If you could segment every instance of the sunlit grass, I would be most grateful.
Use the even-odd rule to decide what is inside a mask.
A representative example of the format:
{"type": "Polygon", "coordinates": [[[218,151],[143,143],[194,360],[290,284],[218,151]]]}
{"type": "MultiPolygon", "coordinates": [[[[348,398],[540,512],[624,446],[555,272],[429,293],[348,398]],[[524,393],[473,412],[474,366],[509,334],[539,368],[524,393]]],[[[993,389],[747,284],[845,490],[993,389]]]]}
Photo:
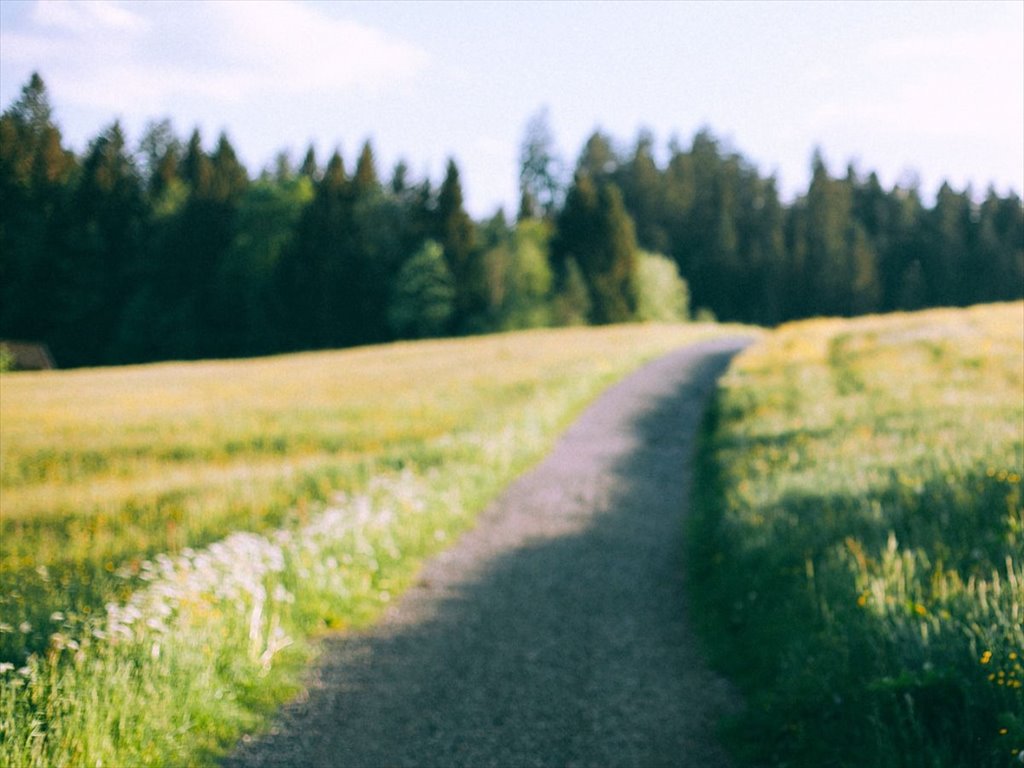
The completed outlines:
{"type": "Polygon", "coordinates": [[[782,327],[739,356],[721,384],[701,463],[700,517],[694,529],[696,597],[723,666],[747,686],[751,710],[732,736],[759,765],[1004,766],[1024,748],[1024,698],[1020,660],[1024,647],[1024,522],[1021,477],[1024,465],[1024,306],[1020,303],[857,319],[809,321],[782,327]]]}
{"type": "Polygon", "coordinates": [[[190,363],[4,376],[2,380],[0,458],[0,660],[4,690],[0,702],[0,763],[16,765],[117,764],[192,765],[206,763],[294,687],[296,665],[309,655],[305,638],[323,628],[365,623],[409,581],[422,557],[449,543],[508,481],[542,454],[563,426],[603,387],[649,358],[687,343],[736,329],[715,326],[626,326],[545,331],[230,362],[190,363]],[[260,555],[231,555],[231,569],[217,577],[218,553],[236,546],[260,555]],[[221,586],[237,581],[242,586],[228,595],[221,586]]]}

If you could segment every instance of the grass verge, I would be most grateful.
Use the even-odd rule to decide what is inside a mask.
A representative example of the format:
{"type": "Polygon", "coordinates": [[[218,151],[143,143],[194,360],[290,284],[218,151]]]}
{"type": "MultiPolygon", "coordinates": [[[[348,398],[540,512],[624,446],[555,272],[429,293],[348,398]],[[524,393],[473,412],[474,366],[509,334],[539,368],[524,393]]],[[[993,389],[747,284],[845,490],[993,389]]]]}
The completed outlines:
{"type": "Polygon", "coordinates": [[[424,557],[449,544],[514,476],[541,457],[558,433],[600,390],[638,365],[671,349],[734,329],[696,325],[554,330],[243,361],[177,364],[39,374],[4,374],[1,405],[0,476],[3,481],[0,564],[0,764],[15,766],[209,765],[244,732],[260,728],[275,705],[293,694],[318,632],[366,623],[407,585],[424,557]]]}
{"type": "Polygon", "coordinates": [[[763,766],[1007,767],[1024,751],[1024,528],[1021,476],[1024,472],[1024,303],[847,320],[821,320],[785,325],[739,356],[721,382],[703,437],[692,539],[693,599],[718,665],[736,680],[748,696],[749,708],[730,730],[729,739],[747,762],[763,766]]]}

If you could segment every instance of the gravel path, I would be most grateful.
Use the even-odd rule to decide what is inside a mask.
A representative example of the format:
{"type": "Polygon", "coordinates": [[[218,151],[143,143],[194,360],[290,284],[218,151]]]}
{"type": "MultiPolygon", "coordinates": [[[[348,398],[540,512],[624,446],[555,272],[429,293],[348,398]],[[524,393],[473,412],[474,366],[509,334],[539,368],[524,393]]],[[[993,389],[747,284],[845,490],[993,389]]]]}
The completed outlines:
{"type": "Polygon", "coordinates": [[[418,585],[405,594],[378,624],[366,632],[327,639],[305,694],[284,708],[270,734],[242,742],[224,766],[318,768],[574,766],[728,766],[728,759],[714,737],[716,718],[738,706],[726,683],[709,670],[695,642],[684,608],[683,520],[690,484],[689,457],[704,404],[718,376],[743,339],[706,342],[659,359],[604,393],[570,428],[547,459],[513,483],[456,545],[424,567],[418,585]]]}

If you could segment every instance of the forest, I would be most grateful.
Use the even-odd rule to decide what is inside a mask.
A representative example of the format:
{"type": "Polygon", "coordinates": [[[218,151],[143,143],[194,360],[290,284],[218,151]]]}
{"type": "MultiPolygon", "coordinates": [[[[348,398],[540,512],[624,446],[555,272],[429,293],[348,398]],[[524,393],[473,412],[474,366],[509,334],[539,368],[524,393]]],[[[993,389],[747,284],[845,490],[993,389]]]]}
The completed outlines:
{"type": "Polygon", "coordinates": [[[250,175],[224,133],[210,148],[197,130],[183,141],[168,119],[152,121],[134,147],[117,121],[101,132],[80,156],[65,147],[43,79],[36,73],[0,117],[0,339],[46,342],[60,367],[244,356],[543,326],[685,319],[692,307],[705,317],[772,325],[793,319],[1011,300],[1024,297],[1024,204],[1015,192],[956,190],[944,182],[928,204],[916,182],[884,188],[876,175],[848,166],[844,175],[833,175],[816,149],[808,189],[786,204],[776,182],[705,128],[686,147],[673,138],[661,163],[653,135],[642,131],[629,147],[598,130],[588,139],[570,173],[561,164],[544,111],[528,122],[520,148],[520,206],[513,221],[502,211],[477,222],[465,210],[458,164],[451,158],[441,183],[413,178],[405,161],[382,177],[369,140],[351,164],[337,150],[323,163],[311,146],[299,164],[282,151],[269,168],[250,175]]]}

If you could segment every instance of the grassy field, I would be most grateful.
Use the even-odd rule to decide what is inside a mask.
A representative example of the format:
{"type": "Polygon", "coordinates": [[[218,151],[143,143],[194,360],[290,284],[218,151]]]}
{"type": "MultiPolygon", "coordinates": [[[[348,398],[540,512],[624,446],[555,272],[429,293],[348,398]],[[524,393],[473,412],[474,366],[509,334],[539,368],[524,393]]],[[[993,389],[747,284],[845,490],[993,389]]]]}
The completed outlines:
{"type": "Polygon", "coordinates": [[[786,766],[1007,767],[1024,751],[1024,519],[1021,476],[1024,468],[1024,303],[848,320],[818,320],[784,326],[739,356],[724,379],[707,424],[699,471],[699,512],[693,524],[693,595],[717,661],[748,694],[749,708],[728,736],[751,764],[786,766]]]}
{"type": "Polygon", "coordinates": [[[199,765],[212,762],[244,730],[258,728],[273,706],[294,691],[299,670],[310,654],[308,638],[323,630],[367,622],[408,582],[422,558],[451,541],[510,479],[540,457],[563,426],[601,389],[644,361],[673,348],[731,330],[721,326],[635,326],[571,329],[226,362],[208,362],[3,376],[0,386],[0,481],[0,764],[14,766],[199,765]]]}

